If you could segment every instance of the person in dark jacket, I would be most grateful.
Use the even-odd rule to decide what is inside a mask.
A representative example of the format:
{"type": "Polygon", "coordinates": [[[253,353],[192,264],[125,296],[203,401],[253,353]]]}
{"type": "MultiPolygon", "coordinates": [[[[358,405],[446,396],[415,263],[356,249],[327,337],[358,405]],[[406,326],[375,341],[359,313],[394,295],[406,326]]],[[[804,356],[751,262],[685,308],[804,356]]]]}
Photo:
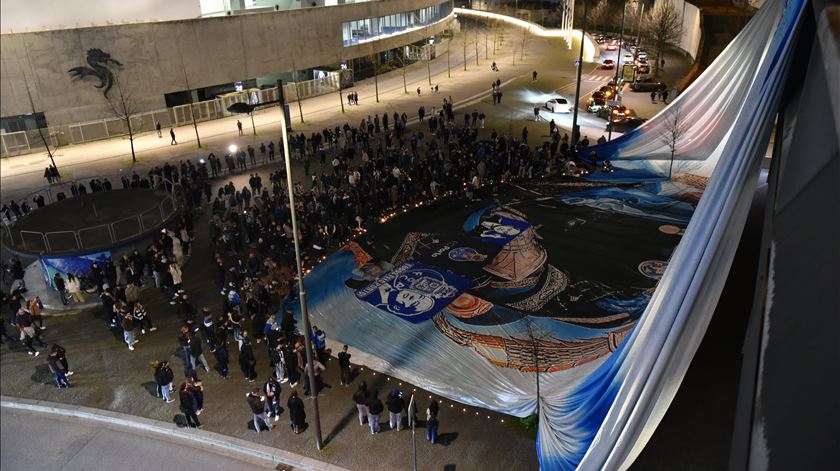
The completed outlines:
{"type": "Polygon", "coordinates": [[[194,368],[200,364],[206,372],[209,372],[209,365],[203,353],[202,341],[200,337],[194,333],[190,333],[188,341],[189,345],[190,354],[194,368]]]}
{"type": "Polygon", "coordinates": [[[297,391],[293,390],[290,397],[287,402],[287,407],[288,407],[292,430],[297,434],[303,432],[306,428],[306,416],[303,402],[299,397],[297,391]]]}
{"type": "Polygon", "coordinates": [[[369,394],[365,381],[361,381],[361,382],[357,390],[353,395],[353,399],[357,407],[360,425],[364,425],[368,415],[368,410],[367,403],[369,399],[369,394]]]}
{"type": "Polygon", "coordinates": [[[269,376],[268,380],[265,384],[263,388],[266,395],[266,404],[268,408],[268,413],[269,417],[273,416],[275,421],[279,420],[282,408],[281,409],[280,400],[281,386],[279,381],[273,376],[269,376]]]}
{"type": "Polygon", "coordinates": [[[244,341],[239,354],[239,361],[240,367],[248,382],[254,382],[257,375],[255,370],[256,366],[256,359],[249,341],[244,341]]]}
{"type": "Polygon", "coordinates": [[[266,426],[269,432],[273,429],[270,420],[265,412],[266,402],[266,397],[261,395],[259,388],[254,388],[251,393],[246,394],[246,398],[252,413],[252,418],[255,429],[258,434],[261,430],[259,423],[261,420],[266,426]]]}
{"type": "Polygon", "coordinates": [[[139,301],[135,302],[132,314],[135,320],[140,324],[141,328],[141,334],[145,334],[147,329],[151,332],[157,330],[153,325],[149,315],[144,306],[139,301]]]}
{"type": "Polygon", "coordinates": [[[436,443],[439,423],[438,417],[439,413],[439,405],[437,400],[432,400],[427,410],[427,418],[426,422],[427,436],[427,440],[434,444],[436,443]]]}
{"type": "Polygon", "coordinates": [[[162,395],[163,399],[167,404],[175,401],[170,396],[170,392],[173,392],[172,382],[174,379],[174,374],[168,361],[161,361],[158,365],[155,371],[155,379],[158,389],[158,398],[162,395]]]}
{"type": "Polygon", "coordinates": [[[196,414],[197,406],[194,395],[185,381],[179,389],[180,409],[185,414],[188,426],[196,428],[200,428],[201,424],[196,414]]]}
{"type": "Polygon", "coordinates": [[[394,388],[391,393],[390,397],[386,400],[386,404],[389,411],[389,424],[391,429],[401,430],[401,423],[403,411],[405,407],[405,403],[401,396],[401,394],[398,389],[394,388]]]}
{"type": "Polygon", "coordinates": [[[65,282],[61,274],[57,272],[53,278],[53,282],[59,295],[62,304],[67,305],[69,304],[66,298],[65,290],[66,288],[65,282]]]}
{"type": "Polygon", "coordinates": [[[71,376],[75,373],[69,369],[69,364],[66,355],[66,349],[60,345],[56,343],[54,343],[51,348],[51,352],[56,352],[58,357],[59,362],[62,364],[66,376],[71,376]]]}
{"type": "Polygon", "coordinates": [[[384,406],[382,402],[378,397],[378,390],[374,389],[371,393],[367,403],[368,411],[368,421],[370,426],[371,434],[379,433],[380,429],[380,425],[379,422],[380,416],[384,409],[384,406]]]}
{"type": "Polygon", "coordinates": [[[348,353],[348,346],[344,345],[341,352],[339,352],[337,356],[339,364],[341,377],[341,384],[345,386],[349,385],[351,378],[351,369],[350,360],[351,354],[348,353]]]}
{"type": "Polygon", "coordinates": [[[229,379],[229,370],[228,366],[229,362],[229,354],[227,346],[227,338],[224,334],[224,327],[220,326],[214,335],[215,348],[213,352],[218,364],[218,370],[221,376],[225,379],[229,379]]]}
{"type": "Polygon", "coordinates": [[[297,357],[294,351],[294,347],[289,343],[283,351],[285,366],[290,385],[293,388],[297,386],[300,378],[298,367],[297,357]]]}
{"type": "Polygon", "coordinates": [[[61,389],[71,387],[65,373],[65,368],[59,358],[57,351],[52,351],[47,357],[47,363],[50,370],[54,375],[57,387],[61,389]]]}

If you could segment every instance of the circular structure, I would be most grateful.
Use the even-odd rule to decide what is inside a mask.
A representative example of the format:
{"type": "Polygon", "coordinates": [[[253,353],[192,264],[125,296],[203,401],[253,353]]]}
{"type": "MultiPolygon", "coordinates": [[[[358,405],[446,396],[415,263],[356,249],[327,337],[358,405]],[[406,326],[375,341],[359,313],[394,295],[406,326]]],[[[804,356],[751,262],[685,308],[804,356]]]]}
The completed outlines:
{"type": "Polygon", "coordinates": [[[649,278],[654,279],[660,279],[664,273],[666,268],[669,262],[657,260],[647,260],[640,263],[638,267],[639,272],[643,275],[649,278]]]}
{"type": "Polygon", "coordinates": [[[135,240],[160,228],[178,214],[178,203],[173,194],[149,189],[116,189],[108,191],[101,191],[64,199],[40,208],[17,220],[4,233],[4,243],[13,251],[26,254],[60,254],[108,250],[135,240]]]}

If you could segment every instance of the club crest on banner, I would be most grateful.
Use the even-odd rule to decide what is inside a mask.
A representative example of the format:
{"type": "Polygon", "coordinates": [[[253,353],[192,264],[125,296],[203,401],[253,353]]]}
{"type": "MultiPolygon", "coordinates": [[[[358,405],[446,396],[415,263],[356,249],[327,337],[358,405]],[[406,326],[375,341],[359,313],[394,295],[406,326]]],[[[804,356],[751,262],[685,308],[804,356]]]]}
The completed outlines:
{"type": "Polygon", "coordinates": [[[410,260],[406,260],[387,273],[381,276],[365,287],[354,292],[357,297],[384,311],[394,314],[413,323],[418,323],[429,319],[448,305],[471,286],[469,281],[445,270],[441,270],[410,260]]]}

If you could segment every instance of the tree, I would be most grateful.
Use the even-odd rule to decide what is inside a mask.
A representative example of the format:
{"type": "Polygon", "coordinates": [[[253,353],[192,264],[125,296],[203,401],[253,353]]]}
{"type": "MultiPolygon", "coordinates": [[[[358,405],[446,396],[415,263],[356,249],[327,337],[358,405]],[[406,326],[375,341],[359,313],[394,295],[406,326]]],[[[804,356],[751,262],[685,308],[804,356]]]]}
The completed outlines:
{"type": "Polygon", "coordinates": [[[661,132],[661,142],[666,145],[670,152],[670,157],[669,172],[668,176],[669,180],[672,178],[673,162],[680,145],[687,132],[688,126],[681,115],[679,105],[671,110],[668,117],[665,125],[665,129],[661,132]]]}
{"type": "MultiPolygon", "coordinates": [[[[195,117],[194,101],[193,100],[192,89],[187,70],[185,63],[179,49],[179,54],[181,62],[181,66],[184,77],[184,81],[187,91],[189,98],[189,106],[190,114],[196,137],[198,149],[202,147],[201,144],[197,124],[195,117]]],[[[132,143],[132,150],[133,148],[133,141],[132,143]]],[[[129,125],[130,128],[130,122],[129,125]]]]}
{"type": "Polygon", "coordinates": [[[379,103],[378,82],[378,76],[382,66],[380,62],[380,57],[381,53],[377,53],[375,49],[375,42],[369,42],[369,59],[373,67],[375,86],[375,94],[376,102],[379,103]]]}
{"type": "Polygon", "coordinates": [[[398,64],[402,71],[402,75],[404,87],[404,93],[408,94],[406,74],[407,74],[407,66],[413,62],[406,53],[406,49],[410,49],[412,47],[409,45],[401,48],[398,54],[396,54],[394,59],[398,64]]]}
{"type": "MultiPolygon", "coordinates": [[[[299,109],[299,115],[301,124],[305,124],[302,108],[299,85],[298,80],[298,71],[296,67],[296,63],[294,59],[292,61],[294,85],[296,94],[296,99],[299,109]]],[[[343,99],[342,101],[342,109],[343,107],[343,99]]],[[[339,83],[340,81],[340,75],[339,77],[339,83]]],[[[339,86],[340,89],[340,83],[339,86]]]]}
{"type": "MultiPolygon", "coordinates": [[[[341,108],[342,115],[345,111],[343,96],[343,87],[342,72],[340,69],[339,74],[339,88],[338,88],[341,108]]],[[[338,51],[339,62],[342,63],[342,56],[343,46],[340,45],[338,51]]]]}
{"type": "Polygon", "coordinates": [[[463,47],[464,71],[468,70],[467,69],[467,52],[468,38],[466,24],[466,20],[461,20],[461,39],[463,47]]]}
{"type": "MultiPolygon", "coordinates": [[[[51,149],[50,150],[50,145],[45,136],[42,128],[38,125],[36,119],[36,125],[37,131],[41,140],[45,147],[49,158],[53,167],[58,170],[54,159],[54,155],[51,149]]],[[[30,104],[31,111],[34,115],[36,112],[34,101],[29,86],[29,81],[26,81],[26,89],[28,97],[30,104]]],[[[56,144],[56,150],[58,147],[56,144]]]]}
{"type": "Polygon", "coordinates": [[[530,36],[530,29],[531,28],[527,27],[523,29],[523,34],[521,42],[520,59],[520,60],[524,60],[524,54],[525,48],[530,36]]]}
{"type": "Polygon", "coordinates": [[[654,76],[658,77],[660,71],[661,61],[664,53],[667,48],[677,46],[680,40],[681,28],[679,16],[676,10],[670,2],[662,2],[654,8],[650,15],[643,20],[643,30],[650,42],[656,55],[654,66],[654,76]]]}
{"type": "Polygon", "coordinates": [[[608,2],[605,0],[598,0],[594,6],[590,7],[588,15],[588,21],[592,23],[592,32],[598,32],[598,23],[603,23],[607,16],[609,12],[608,2]]]}
{"type": "Polygon", "coordinates": [[[131,119],[137,112],[137,106],[132,89],[127,83],[123,82],[120,71],[116,69],[113,73],[113,92],[106,99],[112,114],[117,118],[123,121],[125,124],[130,143],[132,158],[132,162],[136,164],[136,156],[134,146],[134,130],[132,126],[131,119]]]}

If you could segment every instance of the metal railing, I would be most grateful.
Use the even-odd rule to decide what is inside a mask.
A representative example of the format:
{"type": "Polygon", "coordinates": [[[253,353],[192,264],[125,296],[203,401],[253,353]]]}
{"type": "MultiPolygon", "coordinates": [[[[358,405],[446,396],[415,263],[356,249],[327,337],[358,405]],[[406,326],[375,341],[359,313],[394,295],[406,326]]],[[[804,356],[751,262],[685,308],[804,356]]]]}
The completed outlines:
{"type": "MultiPolygon", "coordinates": [[[[44,139],[54,148],[125,136],[129,133],[125,121],[119,118],[109,118],[87,122],[53,126],[43,129],[43,139],[37,129],[8,133],[0,132],[0,157],[20,155],[34,152],[45,151],[44,139]]],[[[227,109],[232,104],[242,102],[251,104],[268,102],[278,100],[277,87],[256,90],[248,90],[215,99],[137,114],[131,117],[131,125],[134,135],[154,131],[157,122],[164,128],[191,124],[193,113],[197,122],[201,122],[233,116],[227,109]]],[[[284,91],[287,102],[314,97],[338,91],[340,79],[339,72],[329,72],[326,77],[302,82],[284,84],[284,91]]],[[[255,113],[264,112],[273,107],[265,107],[255,113]]]]}
{"type": "MultiPolygon", "coordinates": [[[[30,252],[45,252],[54,253],[79,251],[116,244],[142,235],[165,224],[179,209],[177,194],[169,193],[159,203],[140,212],[109,223],[93,225],[74,230],[52,231],[43,232],[31,230],[15,230],[14,225],[17,221],[8,221],[3,216],[3,242],[14,248],[30,252]]],[[[25,196],[19,201],[30,201],[38,195],[44,196],[45,204],[49,205],[59,200],[56,195],[60,192],[70,195],[70,185],[81,183],[87,184],[89,180],[71,180],[40,189],[25,196]]],[[[125,176],[131,180],[132,173],[99,176],[100,181],[106,178],[113,183],[114,191],[122,190],[121,177],[125,176]]],[[[162,178],[157,188],[138,188],[142,190],[163,192],[167,186],[174,189],[176,185],[171,181],[162,178]]]]}

